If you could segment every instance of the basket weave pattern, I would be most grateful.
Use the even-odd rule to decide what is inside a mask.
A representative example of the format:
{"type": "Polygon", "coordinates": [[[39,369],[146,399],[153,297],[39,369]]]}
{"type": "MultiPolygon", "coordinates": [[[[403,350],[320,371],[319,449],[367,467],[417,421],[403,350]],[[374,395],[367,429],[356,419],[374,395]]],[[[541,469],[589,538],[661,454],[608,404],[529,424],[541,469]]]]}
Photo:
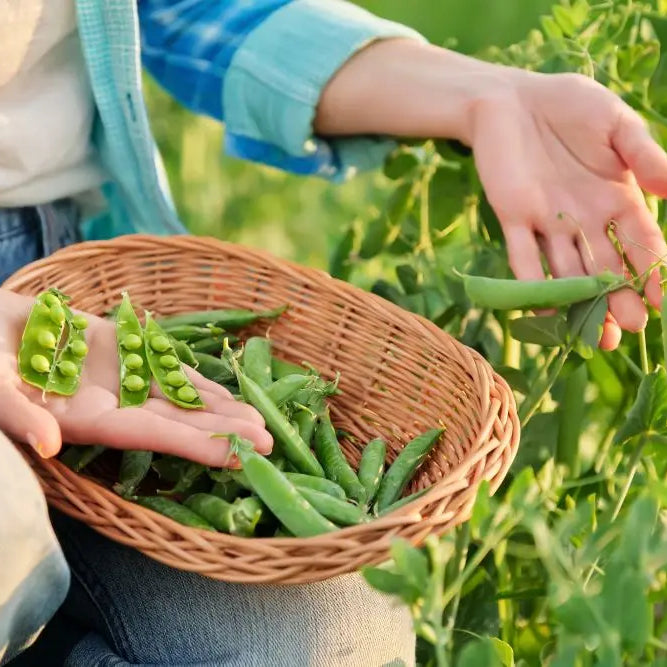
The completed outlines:
{"type": "MultiPolygon", "coordinates": [[[[247,582],[300,583],[325,579],[386,559],[391,538],[398,535],[418,544],[430,533],[441,534],[468,518],[478,484],[486,478],[494,491],[500,485],[516,453],[520,431],[512,391],[483,358],[424,319],[408,313],[390,303],[317,271],[279,260],[263,252],[210,239],[184,236],[165,238],[134,235],[103,242],[91,242],[69,247],[18,271],[3,286],[30,296],[52,285],[70,295],[76,308],[100,315],[118,303],[121,290],[128,290],[135,305],[161,315],[185,311],[226,307],[266,309],[289,303],[289,311],[270,326],[269,333],[276,354],[289,361],[307,360],[327,378],[339,371],[342,394],[331,398],[333,424],[354,436],[342,443],[346,456],[356,466],[363,444],[378,435],[388,441],[387,463],[392,462],[403,443],[426,429],[445,425],[447,430],[406,493],[430,486],[429,492],[395,512],[367,524],[312,538],[247,539],[190,529],[116,496],[105,481],[76,474],[56,460],[42,460],[26,448],[24,452],[40,479],[49,504],[86,523],[109,538],[132,547],[167,565],[228,581],[247,582]]],[[[266,332],[266,326],[256,325],[246,333],[266,332]]]]}

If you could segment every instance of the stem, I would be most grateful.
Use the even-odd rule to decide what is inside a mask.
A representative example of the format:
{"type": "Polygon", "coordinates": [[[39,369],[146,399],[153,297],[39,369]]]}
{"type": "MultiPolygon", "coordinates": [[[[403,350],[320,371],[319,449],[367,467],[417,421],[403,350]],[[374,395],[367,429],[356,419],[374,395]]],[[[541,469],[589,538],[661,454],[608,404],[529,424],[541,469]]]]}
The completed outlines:
{"type": "Polygon", "coordinates": [[[519,368],[521,355],[521,343],[510,335],[509,322],[520,315],[520,311],[509,311],[504,313],[503,322],[503,365],[508,367],[519,368]]]}
{"type": "Polygon", "coordinates": [[[647,348],[646,338],[646,334],[644,328],[638,332],[639,347],[641,364],[641,366],[644,376],[650,373],[647,348]]]}
{"type": "MultiPolygon", "coordinates": [[[[630,460],[630,469],[625,483],[618,498],[613,510],[610,523],[613,523],[617,518],[626,499],[640,463],[643,449],[646,443],[646,435],[643,435],[630,460]]],[[[597,567],[599,562],[599,556],[590,567],[583,583],[584,591],[588,584],[594,571],[597,567]]]]}
{"type": "Polygon", "coordinates": [[[551,388],[562,370],[573,346],[569,345],[565,347],[549,372],[548,378],[543,385],[536,384],[537,389],[528,395],[519,408],[519,417],[523,429],[535,413],[545,396],[551,388]]]}
{"type": "MultiPolygon", "coordinates": [[[[465,523],[459,530],[456,538],[455,557],[449,564],[453,563],[456,569],[456,576],[460,575],[464,568],[470,540],[470,531],[469,524],[465,523]]],[[[448,617],[446,628],[450,645],[453,640],[453,633],[461,597],[462,586],[456,593],[454,600],[452,602],[448,617]]]]}
{"type": "Polygon", "coordinates": [[[420,236],[417,250],[423,252],[430,261],[435,261],[435,253],[433,247],[431,238],[430,215],[429,198],[430,182],[436,168],[432,165],[425,169],[421,180],[420,193],[420,236]]]}

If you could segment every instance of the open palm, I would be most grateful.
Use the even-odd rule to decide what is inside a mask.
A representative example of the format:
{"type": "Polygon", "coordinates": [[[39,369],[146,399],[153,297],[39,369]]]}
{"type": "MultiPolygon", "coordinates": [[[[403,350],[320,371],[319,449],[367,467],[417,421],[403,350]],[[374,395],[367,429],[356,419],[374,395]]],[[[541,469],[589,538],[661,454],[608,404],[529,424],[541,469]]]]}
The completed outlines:
{"type": "MultiPolygon", "coordinates": [[[[517,80],[511,95],[503,95],[478,108],[473,140],[475,160],[489,200],[498,216],[506,239],[511,267],[518,279],[539,279],[544,277],[540,257],[543,252],[555,277],[595,274],[605,269],[623,273],[622,259],[606,232],[613,220],[616,234],[631,264],[641,275],[667,254],[667,248],[661,230],[648,209],[641,188],[660,196],[667,196],[667,157],[650,135],[640,117],[618,97],[592,80],[579,75],[545,75],[516,71],[517,80]]],[[[628,289],[609,296],[610,310],[600,345],[608,349],[617,347],[622,329],[636,331],[646,325],[647,312],[640,297],[628,289]]],[[[644,293],[652,306],[660,307],[661,295],[658,270],[653,271],[644,293]]]]}
{"type": "Polygon", "coordinates": [[[141,408],[118,408],[118,360],[114,324],[88,314],[89,325],[86,332],[90,351],[85,363],[80,388],[73,397],[43,394],[41,390],[24,383],[18,375],[16,357],[20,337],[33,300],[5,290],[0,290],[0,405],[0,429],[17,439],[29,443],[44,457],[53,456],[59,451],[63,441],[74,444],[100,444],[121,449],[146,449],[180,456],[209,465],[222,466],[230,464],[228,442],[223,439],[211,439],[212,432],[235,433],[254,442],[259,452],[268,453],[272,447],[272,438],[265,429],[263,418],[254,408],[235,400],[227,390],[188,368],[187,373],[199,392],[205,405],[204,410],[188,410],[179,408],[162,397],[158,389],[153,385],[149,398],[141,408]]]}

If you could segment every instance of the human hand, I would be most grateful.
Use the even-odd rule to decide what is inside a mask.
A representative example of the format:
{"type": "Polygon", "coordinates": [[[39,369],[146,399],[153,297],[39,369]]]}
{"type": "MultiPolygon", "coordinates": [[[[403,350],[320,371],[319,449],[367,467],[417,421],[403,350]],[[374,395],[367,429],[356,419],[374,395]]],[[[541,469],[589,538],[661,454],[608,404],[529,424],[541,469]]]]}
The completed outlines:
{"type": "MultiPolygon", "coordinates": [[[[513,84],[476,105],[470,128],[470,141],[482,183],[503,228],[511,267],[518,279],[539,279],[544,277],[539,255],[545,254],[554,278],[598,273],[606,269],[622,274],[623,261],[606,232],[613,221],[614,233],[635,271],[651,276],[644,287],[648,303],[660,309],[661,293],[659,270],[650,268],[667,257],[667,247],[661,230],[647,206],[641,188],[660,196],[667,196],[667,157],[650,135],[641,118],[616,95],[587,77],[575,75],[544,75],[513,70],[507,73],[513,84]]],[[[637,331],[646,325],[647,313],[640,295],[628,288],[609,295],[609,312],[600,345],[609,350],[618,346],[622,329],[637,331]]]]}
{"type": "MultiPolygon", "coordinates": [[[[419,42],[399,39],[376,42],[353,57],[330,81],[320,100],[314,129],[322,135],[372,134],[456,139],[472,148],[484,190],[500,221],[506,239],[510,265],[518,279],[544,279],[540,256],[544,253],[554,277],[594,274],[607,269],[620,274],[623,270],[622,260],[605,232],[613,219],[616,235],[635,270],[641,275],[667,254],[665,239],[647,207],[641,188],[660,196],[667,196],[667,156],[653,140],[640,117],[617,96],[593,80],[577,75],[545,75],[492,64],[419,42]]],[[[648,314],[639,295],[627,288],[609,296],[609,310],[600,345],[608,350],[618,346],[622,329],[637,331],[645,325],[648,314]]],[[[645,294],[650,304],[660,308],[661,294],[657,269],[646,285],[645,294]]]]}
{"type": "Polygon", "coordinates": [[[209,437],[214,433],[234,433],[253,442],[261,453],[270,453],[272,446],[272,436],[265,430],[262,416],[249,405],[234,400],[227,390],[187,367],[186,372],[197,388],[206,406],[204,410],[188,410],[179,408],[163,398],[154,385],[146,403],[140,408],[118,408],[118,358],[114,324],[104,319],[86,314],[89,324],[86,332],[90,352],[85,363],[79,390],[70,398],[47,393],[43,399],[42,390],[22,381],[18,373],[16,357],[20,339],[33,299],[0,289],[0,429],[18,440],[27,442],[44,457],[51,457],[58,453],[63,442],[75,444],[100,444],[119,449],[144,449],[179,456],[213,466],[223,466],[235,463],[229,457],[229,443],[223,439],[209,437]]]}

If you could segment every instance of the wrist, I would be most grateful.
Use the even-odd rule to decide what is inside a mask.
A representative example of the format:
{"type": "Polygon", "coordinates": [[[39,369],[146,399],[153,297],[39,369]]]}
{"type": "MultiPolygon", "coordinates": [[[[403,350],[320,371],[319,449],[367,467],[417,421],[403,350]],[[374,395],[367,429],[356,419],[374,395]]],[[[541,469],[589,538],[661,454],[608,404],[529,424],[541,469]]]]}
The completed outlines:
{"type": "Polygon", "coordinates": [[[449,50],[410,40],[393,39],[374,43],[358,53],[333,77],[323,92],[315,122],[316,133],[323,135],[370,134],[403,137],[444,138],[456,139],[467,145],[472,145],[475,132],[475,121],[482,110],[499,103],[511,103],[514,98],[518,77],[525,73],[520,70],[478,60],[449,50]]]}

